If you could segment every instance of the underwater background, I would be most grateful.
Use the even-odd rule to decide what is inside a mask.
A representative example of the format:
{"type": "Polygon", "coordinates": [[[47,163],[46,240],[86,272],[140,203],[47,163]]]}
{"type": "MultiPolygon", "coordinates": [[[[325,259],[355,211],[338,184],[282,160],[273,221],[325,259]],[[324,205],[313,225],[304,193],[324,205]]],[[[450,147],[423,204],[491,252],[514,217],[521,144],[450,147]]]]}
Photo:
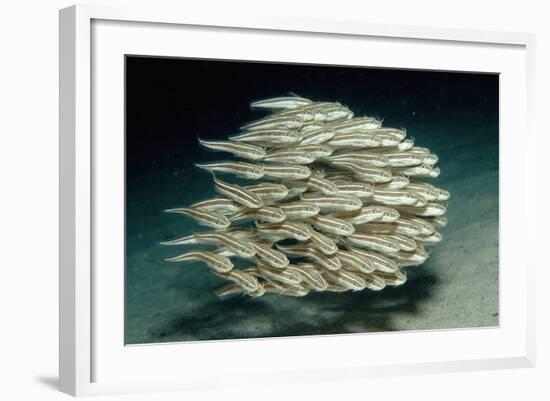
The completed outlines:
{"type": "Polygon", "coordinates": [[[126,245],[125,344],[388,331],[498,326],[499,322],[498,243],[499,224],[499,75],[487,74],[346,67],[126,56],[126,245]],[[212,293],[227,282],[211,273],[204,263],[168,263],[162,259],[180,254],[190,247],[163,247],[158,243],[209,229],[184,216],[164,213],[165,209],[183,207],[216,195],[210,174],[195,167],[193,163],[232,159],[228,154],[211,152],[199,146],[197,139],[225,139],[246,122],[262,117],[265,113],[250,110],[249,101],[270,97],[288,96],[290,92],[317,101],[338,101],[349,107],[357,116],[366,115],[383,118],[384,127],[405,127],[417,146],[426,147],[439,156],[440,178],[425,180],[451,192],[447,210],[448,226],[440,229],[444,240],[433,247],[429,259],[417,268],[406,268],[408,279],[404,285],[376,292],[314,293],[298,298],[267,294],[259,298],[237,296],[221,300],[212,293]]]}

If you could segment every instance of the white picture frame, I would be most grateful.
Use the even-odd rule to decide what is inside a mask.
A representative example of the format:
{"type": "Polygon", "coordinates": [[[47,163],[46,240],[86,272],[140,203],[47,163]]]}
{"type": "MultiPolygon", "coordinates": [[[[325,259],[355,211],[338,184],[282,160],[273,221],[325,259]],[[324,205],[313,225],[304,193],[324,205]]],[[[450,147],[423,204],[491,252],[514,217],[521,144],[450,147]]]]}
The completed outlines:
{"type": "MultiPolygon", "coordinates": [[[[518,249],[530,249],[533,245],[518,237],[513,228],[520,224],[534,225],[536,209],[527,203],[529,191],[510,191],[507,181],[523,183],[523,188],[535,188],[535,147],[521,147],[509,130],[518,130],[534,144],[533,118],[534,106],[534,35],[518,33],[492,32],[315,20],[278,19],[260,15],[225,16],[158,9],[154,7],[117,9],[106,6],[78,5],[60,11],[60,390],[76,396],[85,395],[201,388],[242,385],[252,377],[260,383],[275,380],[291,382],[299,375],[300,380],[312,380],[365,377],[535,366],[534,316],[534,253],[518,254],[518,249]],[[276,39],[276,35],[345,40],[383,40],[390,45],[405,41],[423,46],[435,46],[443,55],[447,46],[452,46],[455,52],[475,51],[483,58],[488,49],[496,49],[489,68],[468,67],[474,60],[453,61],[451,57],[438,61],[403,60],[399,67],[408,68],[447,69],[500,72],[506,78],[501,91],[501,251],[501,326],[496,329],[459,330],[387,334],[251,340],[133,347],[125,347],[119,336],[123,321],[115,324],[121,301],[120,274],[111,280],[112,286],[104,289],[101,302],[93,298],[98,286],[106,283],[104,278],[93,271],[107,256],[114,261],[121,260],[116,254],[97,253],[94,242],[103,226],[100,219],[107,217],[96,194],[99,185],[106,185],[105,189],[121,186],[120,176],[105,184],[105,180],[96,180],[102,169],[120,166],[123,155],[119,142],[95,141],[94,130],[100,123],[93,98],[101,88],[92,86],[92,77],[104,67],[94,57],[121,63],[119,56],[127,51],[121,44],[131,43],[144,30],[148,30],[137,47],[127,47],[148,54],[172,55],[174,44],[165,43],[163,49],[155,50],[164,35],[186,34],[185,27],[222,34],[246,36],[261,32],[276,39]],[[272,365],[252,369],[244,364],[234,367],[235,375],[223,375],[224,365],[202,366],[197,356],[206,352],[221,352],[236,360],[244,352],[266,352],[266,346],[273,355],[272,365]],[[358,349],[368,341],[374,341],[381,347],[389,336],[402,340],[411,350],[387,357],[373,355],[369,362],[353,351],[344,357],[330,351],[334,349],[358,349]],[[284,360],[276,357],[299,345],[310,358],[287,369],[284,360]],[[179,373],[166,374],[171,368],[174,373],[176,360],[169,360],[183,347],[194,366],[178,366],[179,373]],[[433,344],[433,353],[422,358],[413,350],[423,345],[433,344]],[[512,283],[511,272],[504,265],[512,262],[522,267],[512,283]],[[515,157],[523,161],[514,169],[510,168],[510,149],[516,149],[515,157]],[[101,311],[106,300],[117,305],[109,316],[101,311]],[[316,359],[313,351],[321,346],[328,350],[324,358],[316,359]],[[454,350],[438,351],[438,342],[455,345],[454,350]],[[505,97],[513,90],[519,94],[512,105],[505,97]],[[153,366],[162,372],[147,371],[142,365],[153,366]],[[238,372],[248,374],[246,380],[237,378],[238,372]],[[159,361],[166,362],[163,369],[159,369],[159,361]],[[522,246],[504,247],[519,242],[522,246]],[[513,207],[521,209],[514,215],[513,207]]],[[[239,58],[244,48],[236,46],[218,54],[219,58],[239,58]]],[[[113,269],[119,272],[120,265],[113,262],[113,269]]],[[[267,54],[255,58],[268,61],[267,54]]],[[[330,59],[324,58],[317,61],[328,63],[330,59]]],[[[121,212],[116,208],[106,214],[121,212]]],[[[124,72],[118,71],[115,80],[124,72]]]]}

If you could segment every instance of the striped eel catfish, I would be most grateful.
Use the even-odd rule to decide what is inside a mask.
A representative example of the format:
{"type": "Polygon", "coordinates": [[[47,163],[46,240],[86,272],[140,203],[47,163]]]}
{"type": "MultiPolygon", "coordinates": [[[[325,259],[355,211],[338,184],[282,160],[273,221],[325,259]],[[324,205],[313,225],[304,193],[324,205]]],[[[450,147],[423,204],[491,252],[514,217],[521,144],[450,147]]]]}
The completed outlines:
{"type": "Polygon", "coordinates": [[[336,251],[336,255],[340,260],[344,268],[349,267],[357,271],[368,273],[375,271],[375,266],[373,262],[367,257],[360,254],[349,251],[341,250],[336,251]]]}
{"type": "Polygon", "coordinates": [[[296,180],[308,178],[311,174],[311,170],[305,166],[300,166],[285,164],[264,164],[263,166],[264,176],[269,177],[290,180],[296,180]]]}
{"type": "Polygon", "coordinates": [[[268,117],[245,124],[240,128],[243,130],[256,131],[260,130],[277,129],[282,129],[289,130],[298,129],[302,126],[304,122],[302,119],[296,117],[276,116],[268,117]]]}
{"type": "Polygon", "coordinates": [[[244,158],[255,161],[263,159],[266,155],[265,149],[259,146],[244,143],[240,143],[232,141],[209,141],[198,138],[199,143],[205,147],[212,150],[228,152],[238,157],[244,158]]]}
{"type": "Polygon", "coordinates": [[[214,212],[209,212],[198,209],[188,208],[178,208],[174,209],[168,209],[164,212],[183,214],[187,216],[191,217],[197,221],[201,225],[217,229],[223,229],[229,227],[231,223],[229,219],[224,215],[214,212]]]}
{"type": "Polygon", "coordinates": [[[217,163],[200,164],[196,163],[195,166],[199,168],[203,169],[212,173],[225,173],[232,174],[236,176],[241,178],[257,180],[263,177],[264,173],[262,165],[240,162],[221,162],[217,163]]]}
{"type": "Polygon", "coordinates": [[[320,291],[324,291],[328,286],[327,280],[322,276],[323,269],[319,268],[313,264],[305,263],[300,263],[296,265],[288,265],[285,269],[298,273],[302,277],[302,281],[310,287],[315,290],[320,291]]]}
{"type": "Polygon", "coordinates": [[[224,215],[231,214],[236,212],[240,210],[243,206],[230,199],[224,198],[214,198],[212,199],[208,199],[194,204],[189,207],[197,210],[205,210],[203,211],[218,213],[224,215]]]}
{"type": "Polygon", "coordinates": [[[267,145],[290,144],[297,142],[303,136],[296,131],[290,131],[282,129],[271,129],[269,130],[262,130],[247,132],[229,137],[230,140],[240,142],[255,143],[267,145]]]}
{"type": "Polygon", "coordinates": [[[267,202],[280,200],[286,197],[289,193],[289,189],[285,185],[274,183],[263,183],[255,185],[242,187],[246,190],[258,196],[263,201],[267,202]]]}
{"type": "Polygon", "coordinates": [[[214,244],[216,245],[221,244],[225,246],[240,257],[247,258],[254,256],[256,252],[253,246],[248,242],[237,239],[230,235],[219,232],[210,232],[206,233],[194,234],[171,241],[163,242],[162,245],[177,245],[200,244],[214,244]]]}
{"type": "Polygon", "coordinates": [[[339,192],[336,184],[332,181],[312,174],[311,176],[305,179],[286,182],[287,185],[300,184],[306,185],[310,189],[317,192],[320,192],[326,195],[334,195],[339,192]]]}
{"type": "Polygon", "coordinates": [[[275,246],[281,251],[287,254],[298,256],[306,257],[310,259],[314,262],[328,270],[334,271],[340,269],[342,265],[338,257],[331,255],[325,255],[316,249],[311,246],[306,245],[288,246],[277,245],[275,246]]]}
{"type": "Polygon", "coordinates": [[[399,286],[405,283],[407,279],[406,273],[400,270],[398,270],[392,273],[389,273],[378,271],[372,275],[380,278],[384,280],[385,284],[385,285],[394,286],[399,286]]]}
{"type": "Polygon", "coordinates": [[[344,220],[328,215],[317,215],[309,218],[308,221],[312,223],[314,227],[321,231],[337,235],[346,236],[352,234],[355,230],[354,225],[344,220]]]}
{"type": "Polygon", "coordinates": [[[330,283],[336,284],[350,289],[355,291],[359,291],[365,289],[366,285],[365,281],[362,276],[353,272],[341,269],[342,270],[334,271],[325,270],[324,275],[330,283]]]}
{"type": "Polygon", "coordinates": [[[288,220],[299,220],[314,216],[320,213],[320,209],[318,206],[304,202],[297,201],[292,203],[280,204],[279,206],[285,214],[288,220]]]}
{"type": "Polygon", "coordinates": [[[336,253],[338,249],[337,245],[336,245],[332,239],[314,230],[311,230],[310,243],[316,248],[326,255],[332,255],[336,253]]]}
{"type": "Polygon", "coordinates": [[[362,205],[362,201],[355,197],[344,195],[326,195],[318,193],[308,193],[300,195],[300,201],[318,206],[323,211],[352,211],[360,209],[362,205]]]}
{"type": "Polygon", "coordinates": [[[295,239],[299,241],[305,241],[311,238],[312,230],[308,225],[302,223],[286,221],[282,223],[272,224],[264,224],[257,222],[255,222],[258,232],[258,233],[268,238],[271,236],[276,236],[274,237],[282,236],[295,239]]]}
{"type": "Polygon", "coordinates": [[[301,150],[287,149],[278,150],[268,153],[264,159],[265,162],[287,163],[301,165],[305,164],[309,164],[315,161],[315,157],[311,153],[305,152],[301,150]]]}
{"type": "Polygon", "coordinates": [[[213,178],[216,190],[221,194],[224,195],[238,203],[247,207],[256,209],[263,206],[263,202],[259,196],[235,184],[230,184],[221,180],[214,176],[213,178]]]}
{"type": "Polygon", "coordinates": [[[243,271],[236,269],[234,269],[226,273],[221,273],[213,271],[218,277],[228,280],[233,282],[247,292],[253,292],[257,290],[261,285],[256,277],[250,274],[243,271]]]}
{"type": "Polygon", "coordinates": [[[253,109],[295,109],[314,103],[310,100],[302,97],[296,96],[290,96],[288,97],[282,97],[260,100],[251,102],[250,106],[253,109]]]}
{"type": "Polygon", "coordinates": [[[212,252],[200,251],[192,251],[170,258],[165,259],[166,261],[171,262],[177,262],[200,261],[205,262],[212,270],[221,273],[226,273],[233,269],[234,266],[230,259],[221,255],[218,255],[212,252]]]}
{"type": "Polygon", "coordinates": [[[282,209],[278,207],[270,206],[264,206],[258,209],[247,209],[230,216],[227,220],[231,222],[246,220],[249,219],[261,221],[271,223],[279,223],[285,220],[286,216],[282,209]]]}

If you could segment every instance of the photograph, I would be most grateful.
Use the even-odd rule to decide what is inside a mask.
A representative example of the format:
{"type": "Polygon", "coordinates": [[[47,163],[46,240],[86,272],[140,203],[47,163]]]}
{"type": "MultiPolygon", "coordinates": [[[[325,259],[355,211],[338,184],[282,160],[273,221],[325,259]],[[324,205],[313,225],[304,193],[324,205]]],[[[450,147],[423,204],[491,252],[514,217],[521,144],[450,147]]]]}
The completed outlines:
{"type": "Polygon", "coordinates": [[[499,327],[499,74],[359,66],[126,55],[124,76],[125,84],[125,345],[217,340],[237,340],[297,336],[338,335],[407,331],[499,327]]]}

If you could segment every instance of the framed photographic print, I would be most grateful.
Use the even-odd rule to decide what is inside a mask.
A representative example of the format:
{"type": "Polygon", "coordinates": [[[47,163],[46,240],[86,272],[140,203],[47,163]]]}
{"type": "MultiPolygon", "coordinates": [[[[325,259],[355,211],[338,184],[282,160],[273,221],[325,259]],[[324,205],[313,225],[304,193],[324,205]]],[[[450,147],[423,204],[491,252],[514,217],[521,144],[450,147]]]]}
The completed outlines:
{"type": "Polygon", "coordinates": [[[60,390],[75,395],[199,388],[244,384],[253,377],[257,381],[334,378],[445,371],[531,366],[534,359],[532,273],[528,239],[519,233],[534,221],[528,188],[534,188],[532,148],[521,145],[532,140],[533,37],[529,35],[360,24],[228,16],[218,17],[77,5],[60,11],[61,118],[60,390]],[[203,355],[223,355],[214,366],[203,355]],[[265,363],[249,363],[260,355],[265,363]]]}

